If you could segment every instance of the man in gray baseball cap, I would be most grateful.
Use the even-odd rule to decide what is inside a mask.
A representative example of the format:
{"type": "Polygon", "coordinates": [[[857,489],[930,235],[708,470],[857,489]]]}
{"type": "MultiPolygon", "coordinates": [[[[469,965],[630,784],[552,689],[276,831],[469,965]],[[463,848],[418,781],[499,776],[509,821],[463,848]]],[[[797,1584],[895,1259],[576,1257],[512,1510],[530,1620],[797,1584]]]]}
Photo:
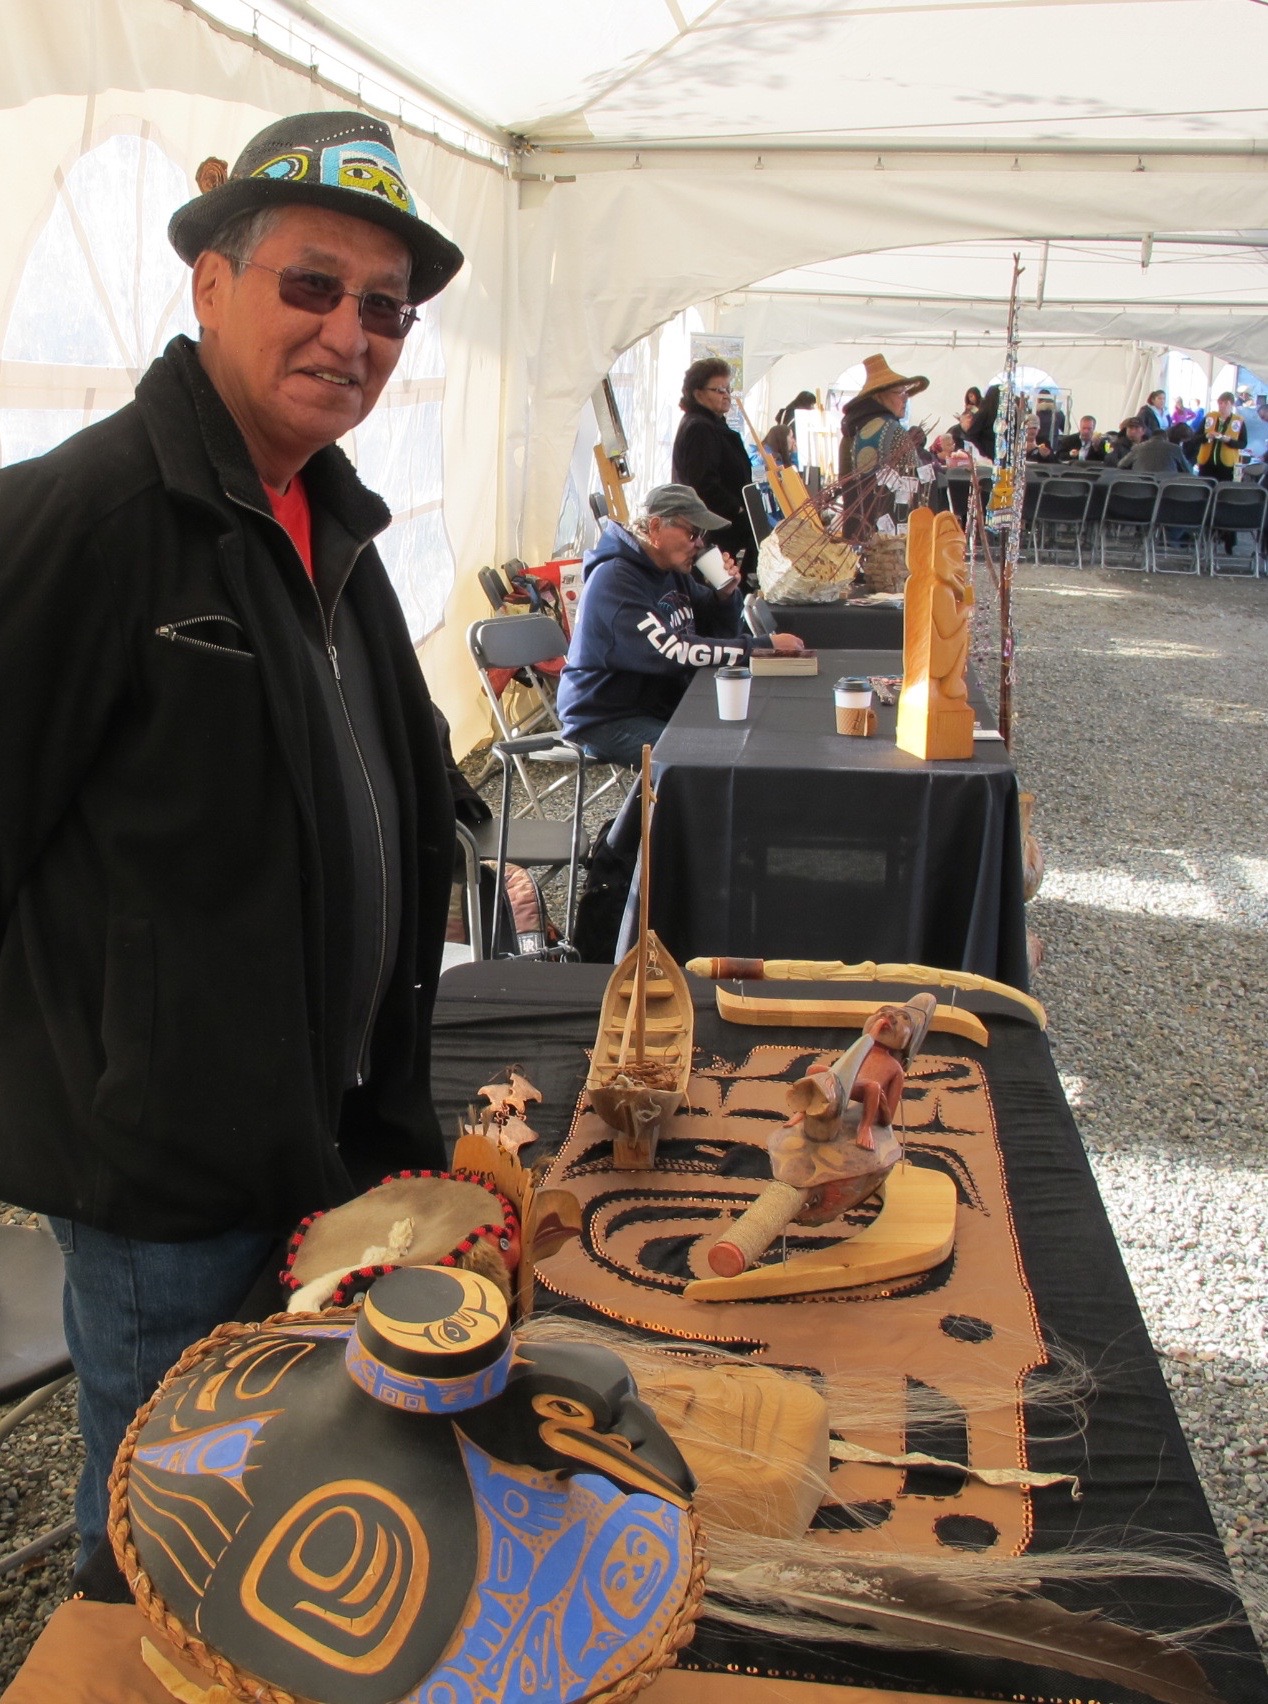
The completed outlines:
{"type": "Polygon", "coordinates": [[[706,544],[706,533],[726,524],[688,485],[666,484],[651,489],[627,528],[609,520],[596,546],[585,556],[583,594],[557,699],[565,733],[596,759],[637,765],[643,745],[656,743],[697,668],[741,665],[753,649],[801,651],[803,642],[788,633],[757,639],[741,632],[740,575],[732,557],[723,556],[729,579],[717,590],[691,570],[706,544]]]}

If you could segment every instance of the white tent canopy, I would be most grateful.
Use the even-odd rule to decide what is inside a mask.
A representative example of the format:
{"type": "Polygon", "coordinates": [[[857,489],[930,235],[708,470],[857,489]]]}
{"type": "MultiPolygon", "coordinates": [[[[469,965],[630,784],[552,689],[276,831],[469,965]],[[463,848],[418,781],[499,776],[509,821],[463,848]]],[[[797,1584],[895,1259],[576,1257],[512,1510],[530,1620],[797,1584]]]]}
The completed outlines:
{"type": "Polygon", "coordinates": [[[0,457],[32,448],[117,404],[181,317],[182,272],[164,249],[163,226],[206,154],[232,158],[255,130],[282,113],[365,102],[394,121],[410,183],[468,256],[354,451],[401,516],[388,551],[420,635],[443,617],[422,655],[461,742],[477,730],[461,633],[482,607],[474,569],[512,553],[540,559],[550,549],[578,420],[591,391],[621,351],[695,303],[716,323],[740,312],[758,364],[790,359],[793,346],[839,350],[903,332],[995,327],[1007,281],[991,257],[1026,243],[1030,289],[1038,242],[1051,241],[1045,308],[1027,315],[1035,335],[1175,344],[1263,362],[1263,279],[1227,251],[1268,231],[1268,157],[1262,148],[1268,7],[1241,0],[930,1],[881,5],[804,0],[548,0],[529,6],[496,0],[100,0],[8,0],[0,89],[0,132],[9,145],[0,242],[0,457]],[[1128,243],[1117,275],[1145,282],[1132,307],[1100,285],[1089,299],[1062,250],[1128,243]],[[1197,232],[1224,252],[1172,267],[1167,236],[1197,232]],[[1140,273],[1140,243],[1150,238],[1159,259],[1140,273]]]}

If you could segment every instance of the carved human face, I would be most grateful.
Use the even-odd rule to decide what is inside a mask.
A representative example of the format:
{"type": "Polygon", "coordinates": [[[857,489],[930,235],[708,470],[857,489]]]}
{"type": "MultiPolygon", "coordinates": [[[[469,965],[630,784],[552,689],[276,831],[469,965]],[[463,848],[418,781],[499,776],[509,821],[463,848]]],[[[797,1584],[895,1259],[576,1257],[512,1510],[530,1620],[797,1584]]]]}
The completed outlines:
{"type": "Polygon", "coordinates": [[[901,1007],[886,1005],[878,1008],[864,1024],[864,1033],[869,1034],[875,1042],[895,1052],[902,1052],[911,1041],[912,1027],[909,1016],[901,1007]]]}

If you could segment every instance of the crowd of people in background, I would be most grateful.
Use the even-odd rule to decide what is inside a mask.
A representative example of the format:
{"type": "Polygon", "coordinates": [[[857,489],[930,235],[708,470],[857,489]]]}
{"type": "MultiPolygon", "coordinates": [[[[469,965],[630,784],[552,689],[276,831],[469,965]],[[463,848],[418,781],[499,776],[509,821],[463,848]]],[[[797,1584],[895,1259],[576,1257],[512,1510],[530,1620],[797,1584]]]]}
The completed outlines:
{"type": "MultiPolygon", "coordinates": [[[[1252,400],[1249,391],[1240,399],[1231,391],[1222,392],[1213,410],[1189,409],[1179,397],[1169,411],[1164,390],[1153,390],[1140,410],[1111,429],[1102,431],[1093,415],[1080,416],[1075,430],[1067,431],[1065,415],[1051,391],[1040,390],[1024,418],[1024,459],[1035,465],[1079,461],[1144,473],[1197,474],[1219,480],[1231,479],[1248,446],[1256,459],[1268,461],[1268,398],[1252,400]]],[[[930,448],[935,461],[947,468],[987,467],[995,460],[1000,387],[993,385],[984,392],[969,386],[957,422],[933,439],[930,448]]]]}

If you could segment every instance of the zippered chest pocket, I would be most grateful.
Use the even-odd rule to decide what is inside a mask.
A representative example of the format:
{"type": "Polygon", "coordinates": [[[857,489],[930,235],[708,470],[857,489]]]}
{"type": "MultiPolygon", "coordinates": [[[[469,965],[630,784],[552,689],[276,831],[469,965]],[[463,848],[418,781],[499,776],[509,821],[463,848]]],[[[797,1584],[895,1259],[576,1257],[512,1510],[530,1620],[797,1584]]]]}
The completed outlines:
{"type": "Polygon", "coordinates": [[[246,647],[246,631],[235,618],[222,614],[211,614],[183,618],[156,626],[155,636],[165,642],[243,661],[255,661],[254,653],[246,647]]]}

